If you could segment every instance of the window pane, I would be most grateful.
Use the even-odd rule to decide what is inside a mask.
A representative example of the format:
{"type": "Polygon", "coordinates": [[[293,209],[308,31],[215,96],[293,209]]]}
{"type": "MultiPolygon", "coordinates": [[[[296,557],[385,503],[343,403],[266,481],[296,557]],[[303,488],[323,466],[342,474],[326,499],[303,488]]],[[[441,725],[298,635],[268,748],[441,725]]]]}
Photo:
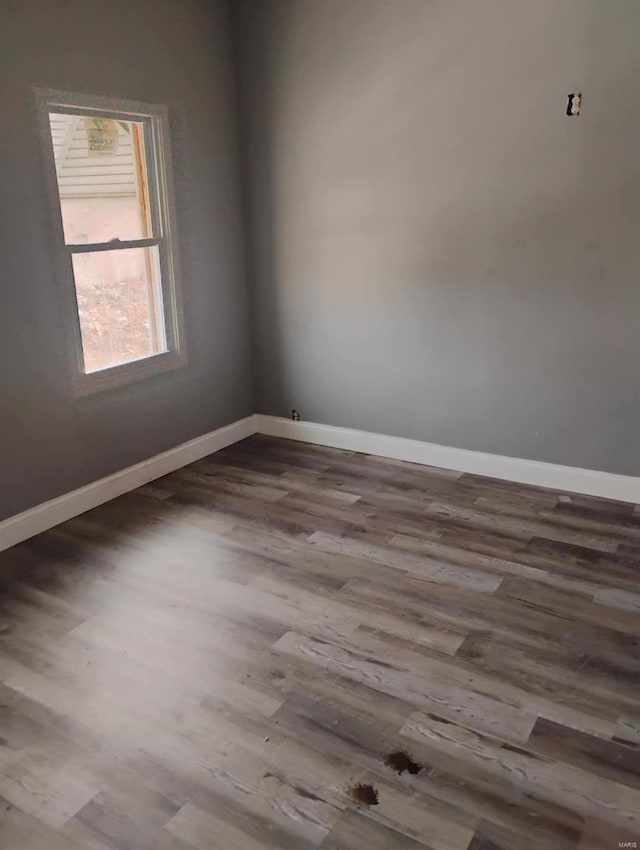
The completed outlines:
{"type": "Polygon", "coordinates": [[[157,245],[149,248],[136,248],[72,254],[72,259],[80,322],[85,370],[91,372],[139,359],[167,350],[164,328],[159,268],[159,255],[157,245]]]}
{"type": "Polygon", "coordinates": [[[151,236],[144,148],[144,126],[142,122],[106,119],[93,116],[50,112],[49,116],[66,244],[106,242],[112,239],[131,240],[151,236]]]}

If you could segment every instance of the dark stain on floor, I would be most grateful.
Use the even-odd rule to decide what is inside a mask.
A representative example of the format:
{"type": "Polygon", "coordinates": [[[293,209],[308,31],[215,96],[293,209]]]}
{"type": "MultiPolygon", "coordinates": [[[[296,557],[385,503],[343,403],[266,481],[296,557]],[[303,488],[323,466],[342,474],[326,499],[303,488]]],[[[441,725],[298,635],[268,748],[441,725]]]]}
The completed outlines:
{"type": "Polygon", "coordinates": [[[419,773],[423,766],[414,761],[412,757],[405,751],[400,750],[390,753],[385,760],[385,765],[391,768],[401,775],[405,771],[414,775],[419,773]]]}
{"type": "Polygon", "coordinates": [[[349,796],[356,802],[366,805],[378,805],[378,792],[372,785],[359,783],[352,786],[348,789],[349,796]]]}

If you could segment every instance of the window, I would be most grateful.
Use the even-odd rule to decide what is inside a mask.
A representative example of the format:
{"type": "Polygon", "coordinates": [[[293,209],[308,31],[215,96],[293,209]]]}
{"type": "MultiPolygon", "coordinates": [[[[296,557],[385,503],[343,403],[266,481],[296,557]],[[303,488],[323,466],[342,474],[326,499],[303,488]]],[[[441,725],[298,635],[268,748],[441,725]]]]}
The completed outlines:
{"type": "Polygon", "coordinates": [[[73,353],[74,381],[80,392],[90,392],[180,365],[185,360],[176,274],[177,265],[167,110],[162,106],[135,103],[95,96],[38,90],[38,101],[61,264],[67,288],[67,306],[71,315],[65,325],[74,328],[70,345],[73,353]]]}

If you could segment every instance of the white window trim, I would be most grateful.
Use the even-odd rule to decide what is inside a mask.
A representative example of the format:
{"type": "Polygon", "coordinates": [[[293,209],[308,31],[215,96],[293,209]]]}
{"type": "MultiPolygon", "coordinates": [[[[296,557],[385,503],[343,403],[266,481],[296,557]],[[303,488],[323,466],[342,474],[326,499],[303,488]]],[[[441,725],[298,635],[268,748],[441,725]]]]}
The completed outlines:
{"type": "MultiPolygon", "coordinates": [[[[41,140],[56,259],[56,269],[61,282],[61,298],[63,313],[62,329],[70,370],[71,387],[74,396],[84,396],[142,380],[186,365],[187,357],[182,299],[173,178],[173,162],[171,150],[168,107],[86,93],[34,87],[39,134],[41,140]],[[141,117],[149,120],[154,141],[146,155],[154,158],[151,171],[158,177],[149,188],[154,197],[160,229],[159,237],[163,245],[161,265],[161,279],[163,294],[164,321],[168,350],[90,373],[85,372],[82,343],[71,254],[65,241],[53,146],[48,113],[58,107],[73,112],[104,113],[105,117],[131,115],[131,121],[141,117]]],[[[126,246],[127,242],[114,243],[114,248],[126,246]]]]}

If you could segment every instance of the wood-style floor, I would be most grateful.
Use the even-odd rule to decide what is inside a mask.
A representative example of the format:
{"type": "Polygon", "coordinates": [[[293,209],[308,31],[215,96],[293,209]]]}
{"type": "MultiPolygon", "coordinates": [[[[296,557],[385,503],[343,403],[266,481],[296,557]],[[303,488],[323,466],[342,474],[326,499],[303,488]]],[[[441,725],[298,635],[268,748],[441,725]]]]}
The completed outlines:
{"type": "Polygon", "coordinates": [[[611,850],[640,838],[640,511],[632,506],[280,440],[254,437],[84,515],[0,555],[0,846],[6,850],[312,850],[570,850],[611,850]]]}

